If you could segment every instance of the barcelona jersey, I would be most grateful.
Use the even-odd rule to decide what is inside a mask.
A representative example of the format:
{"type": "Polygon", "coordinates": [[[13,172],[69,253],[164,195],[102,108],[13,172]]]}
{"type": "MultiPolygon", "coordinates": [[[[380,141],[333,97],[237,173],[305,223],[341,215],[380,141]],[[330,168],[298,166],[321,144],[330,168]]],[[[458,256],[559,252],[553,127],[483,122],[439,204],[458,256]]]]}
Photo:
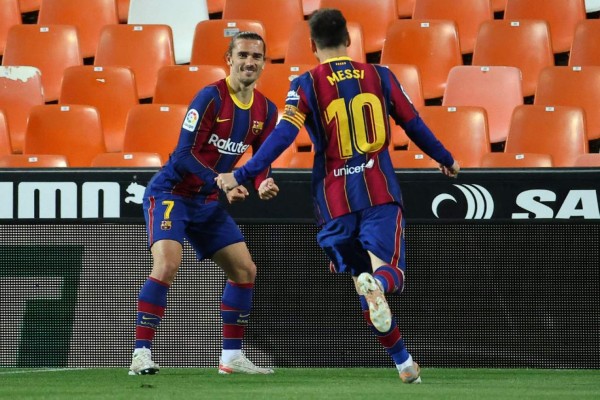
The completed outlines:
{"type": "MultiPolygon", "coordinates": [[[[189,106],[181,128],[177,146],[167,162],[152,179],[149,184],[151,190],[188,197],[193,197],[201,202],[209,202],[218,199],[218,189],[214,180],[219,173],[230,172],[245,151],[251,147],[254,154],[269,135],[275,126],[278,114],[275,104],[255,89],[252,100],[247,104],[240,102],[231,91],[227,78],[205,87],[199,91],[189,106]]],[[[254,182],[256,189],[270,172],[270,166],[266,166],[256,176],[254,182]]]]}
{"type": "Polygon", "coordinates": [[[233,174],[240,183],[251,177],[255,176],[292,143],[301,127],[305,125],[314,145],[315,154],[312,176],[312,190],[317,221],[320,225],[334,218],[377,205],[396,202],[402,206],[401,192],[388,151],[390,140],[389,115],[405,130],[410,139],[428,155],[445,166],[452,166],[454,159],[423,122],[394,75],[384,66],[355,62],[346,56],[328,60],[293,80],[286,98],[286,104],[281,121],[263,147],[247,164],[233,174]]]}

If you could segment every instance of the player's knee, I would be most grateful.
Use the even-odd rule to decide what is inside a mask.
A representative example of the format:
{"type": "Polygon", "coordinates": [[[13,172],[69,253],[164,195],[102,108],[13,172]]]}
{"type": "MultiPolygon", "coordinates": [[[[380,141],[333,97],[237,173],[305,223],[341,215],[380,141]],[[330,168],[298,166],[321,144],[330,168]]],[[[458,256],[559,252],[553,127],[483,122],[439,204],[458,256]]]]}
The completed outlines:
{"type": "Polygon", "coordinates": [[[234,276],[228,277],[232,280],[237,283],[251,283],[255,281],[257,270],[255,263],[250,260],[236,265],[233,271],[234,276]]]}
{"type": "Polygon", "coordinates": [[[163,258],[154,261],[151,277],[152,276],[163,282],[172,283],[177,273],[180,266],[179,260],[171,260],[167,258],[163,258]]]}

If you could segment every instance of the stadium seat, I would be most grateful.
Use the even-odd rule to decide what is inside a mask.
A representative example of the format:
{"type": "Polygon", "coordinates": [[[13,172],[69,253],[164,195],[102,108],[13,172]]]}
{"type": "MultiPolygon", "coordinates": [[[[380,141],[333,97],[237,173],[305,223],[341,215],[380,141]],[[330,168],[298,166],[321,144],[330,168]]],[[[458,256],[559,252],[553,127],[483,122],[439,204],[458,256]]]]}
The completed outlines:
{"type": "Polygon", "coordinates": [[[384,45],[389,25],[398,18],[398,14],[396,0],[381,0],[375,1],[353,0],[321,0],[320,4],[320,8],[335,8],[341,10],[348,22],[355,22],[360,24],[363,31],[364,47],[366,53],[376,53],[381,51],[384,45]]]}
{"type": "Polygon", "coordinates": [[[425,169],[438,168],[439,164],[421,151],[419,150],[396,150],[394,151],[389,151],[392,164],[396,169],[425,169]]]}
{"type": "Polygon", "coordinates": [[[0,66],[0,108],[4,113],[8,123],[13,153],[22,153],[24,139],[28,116],[32,107],[36,105],[40,105],[44,104],[43,91],[41,80],[41,74],[39,69],[31,66],[0,66]]]}
{"type": "Polygon", "coordinates": [[[132,153],[121,152],[117,153],[102,153],[97,155],[91,162],[91,167],[97,168],[101,167],[105,168],[124,167],[161,167],[163,164],[159,154],[155,153],[132,153]]]}
{"type": "Polygon", "coordinates": [[[316,66],[313,64],[299,64],[277,63],[275,64],[267,64],[256,84],[256,88],[277,105],[279,110],[283,110],[285,103],[286,96],[289,90],[291,81],[296,77],[316,66]]]}
{"type": "Polygon", "coordinates": [[[600,153],[585,153],[587,154],[582,154],[576,157],[573,166],[578,167],[600,167],[600,153]]]}
{"type": "MultiPolygon", "coordinates": [[[[289,42],[291,44],[288,48],[285,57],[285,63],[292,64],[310,64],[317,65],[319,62],[312,50],[310,42],[310,29],[307,21],[301,21],[294,24],[291,30],[289,42]]],[[[348,48],[348,56],[355,61],[366,62],[366,55],[363,42],[363,33],[360,24],[353,22],[347,22],[347,27],[349,32],[351,44],[348,48]]]]}
{"type": "Polygon", "coordinates": [[[93,65],[102,66],[128,66],[133,70],[136,81],[139,99],[147,99],[152,97],[155,88],[158,71],[162,66],[175,64],[172,31],[168,25],[137,25],[118,24],[114,25],[106,25],[102,30],[93,65]]]}
{"type": "Polygon", "coordinates": [[[170,154],[176,146],[182,125],[188,106],[176,104],[164,105],[166,104],[140,104],[131,108],[128,114],[123,147],[123,151],[130,153],[134,152],[158,153],[164,163],[168,160],[170,154]]]}
{"type": "Polygon", "coordinates": [[[12,149],[7,119],[3,111],[0,108],[0,155],[5,155],[12,154],[12,149]]]}
{"type": "Polygon", "coordinates": [[[120,24],[121,23],[127,23],[129,10],[130,0],[116,0],[117,4],[118,16],[120,24]]]}
{"type": "Polygon", "coordinates": [[[553,163],[552,156],[548,154],[530,153],[518,153],[496,152],[492,152],[483,155],[480,166],[483,168],[529,168],[544,167],[546,168],[553,167],[553,163]]]}
{"type": "Polygon", "coordinates": [[[86,65],[67,68],[64,73],[59,100],[59,104],[77,104],[90,105],[96,107],[100,115],[103,129],[106,147],[108,152],[122,152],[126,120],[129,109],[139,103],[134,74],[130,68],[123,66],[96,66],[86,65]]]}
{"type": "Polygon", "coordinates": [[[600,46],[598,46],[598,38],[600,38],[600,19],[585,19],[577,24],[569,56],[568,66],[600,66],[600,46]]]}
{"type": "Polygon", "coordinates": [[[53,104],[49,105],[39,105],[32,108],[27,126],[23,154],[61,154],[67,157],[69,167],[89,167],[93,158],[97,155],[106,151],[99,113],[95,107],[84,105],[64,105],[53,104]]]}
{"type": "Polygon", "coordinates": [[[583,0],[507,0],[504,16],[506,20],[544,20],[549,24],[553,53],[559,53],[568,52],[570,48],[577,23],[586,18],[585,4],[583,0]]]}
{"type": "Polygon", "coordinates": [[[267,57],[270,57],[270,46],[265,34],[265,29],[261,21],[255,20],[246,20],[238,19],[236,20],[217,19],[199,22],[196,26],[192,46],[190,65],[218,65],[225,68],[229,71],[225,55],[230,43],[232,36],[241,31],[249,31],[257,33],[264,39],[267,45],[267,57]]]}
{"type": "Polygon", "coordinates": [[[98,43],[101,29],[105,25],[119,23],[117,8],[114,0],[87,0],[83,1],[61,0],[42,0],[38,16],[38,24],[45,25],[71,25],[76,26],[80,49],[80,53],[83,58],[89,58],[94,57],[98,43]]]}
{"type": "Polygon", "coordinates": [[[547,22],[540,20],[493,20],[483,22],[478,33],[472,57],[472,65],[479,66],[513,66],[521,69],[522,77],[523,95],[527,97],[534,95],[539,73],[544,67],[554,65],[554,57],[550,38],[550,34],[547,22]]]}
{"type": "Polygon", "coordinates": [[[41,8],[40,7],[41,0],[19,0],[20,9],[21,13],[27,13],[37,11],[41,8]]]}
{"type": "Polygon", "coordinates": [[[593,140],[600,139],[600,113],[598,112],[600,101],[600,66],[573,67],[563,66],[547,67],[540,73],[538,87],[534,100],[534,104],[551,106],[555,105],[572,106],[580,107],[585,111],[586,123],[586,128],[589,140],[593,140]]]}
{"type": "Polygon", "coordinates": [[[397,7],[398,17],[401,18],[412,18],[415,2],[415,0],[397,0],[397,7]]]}
{"type": "MultiPolygon", "coordinates": [[[[385,64],[395,75],[416,109],[419,109],[425,106],[425,102],[421,82],[420,74],[417,66],[410,64],[385,64]]],[[[408,144],[408,138],[402,128],[396,124],[394,120],[390,117],[391,139],[391,143],[394,149],[403,148],[408,144]]]]}
{"type": "Polygon", "coordinates": [[[152,102],[159,104],[180,104],[189,105],[199,90],[205,86],[226,77],[228,72],[224,67],[217,65],[178,65],[164,66],[158,71],[157,82],[152,102]]]}
{"type": "Polygon", "coordinates": [[[381,64],[415,64],[419,69],[425,99],[433,99],[442,97],[445,89],[447,76],[451,68],[458,65],[462,65],[462,58],[456,25],[453,21],[445,20],[433,20],[429,21],[409,19],[403,19],[392,22],[389,26],[381,55],[381,64]]]}
{"type": "Polygon", "coordinates": [[[209,18],[206,0],[179,0],[175,1],[153,0],[130,0],[130,5],[128,19],[128,24],[132,24],[139,25],[162,24],[170,26],[173,36],[173,41],[175,60],[176,64],[185,64],[190,62],[192,45],[196,24],[209,18]]]}
{"type": "MultiPolygon", "coordinates": [[[[224,6],[222,19],[242,19],[257,20],[261,21],[265,29],[266,34],[265,41],[267,45],[267,58],[274,60],[280,60],[284,58],[287,50],[289,38],[289,30],[295,23],[304,19],[303,9],[301,0],[263,0],[259,1],[237,0],[227,0],[224,6]]],[[[224,53],[221,48],[220,54],[224,53]]]]}
{"type": "Polygon", "coordinates": [[[38,154],[40,155],[30,154],[13,154],[9,155],[0,156],[0,168],[64,168],[69,167],[66,156],[62,155],[38,154]]]}
{"type": "Polygon", "coordinates": [[[49,102],[58,100],[63,72],[68,66],[83,65],[83,60],[80,54],[76,27],[71,25],[45,25],[24,24],[12,26],[9,30],[4,54],[2,60],[2,65],[9,66],[35,66],[41,71],[41,79],[43,88],[44,100],[49,102]]]}
{"type": "Polygon", "coordinates": [[[225,0],[207,0],[207,6],[209,14],[213,14],[222,13],[223,11],[225,0]]]}
{"type": "MultiPolygon", "coordinates": [[[[421,117],[434,134],[452,154],[462,167],[466,168],[479,167],[483,155],[491,151],[486,112],[482,107],[466,106],[447,107],[443,106],[428,106],[420,110],[421,117]]],[[[417,146],[411,141],[408,145],[408,150],[418,150],[417,146]]]]}
{"type": "Polygon", "coordinates": [[[288,165],[287,163],[287,168],[298,169],[312,169],[313,167],[315,153],[311,151],[309,152],[293,152],[289,158],[288,165]]]}
{"type": "Polygon", "coordinates": [[[585,126],[585,118],[584,111],[579,107],[557,106],[553,107],[536,105],[522,105],[515,108],[512,116],[510,128],[505,147],[505,151],[509,153],[534,153],[551,154],[554,167],[569,167],[573,166],[577,157],[588,152],[588,143],[585,126]]]}
{"type": "Polygon", "coordinates": [[[8,31],[12,26],[22,24],[22,18],[21,13],[19,8],[19,4],[18,0],[5,0],[0,2],[0,56],[4,55],[4,51],[7,39],[8,31]]]}
{"type": "Polygon", "coordinates": [[[473,52],[475,41],[480,24],[484,21],[491,20],[495,17],[489,0],[416,0],[412,19],[430,20],[434,19],[447,20],[451,20],[455,22],[457,26],[461,50],[462,54],[468,54],[473,52]]]}
{"type": "Polygon", "coordinates": [[[505,11],[507,0],[491,0],[492,8],[494,12],[501,12],[503,13],[505,11]]]}
{"type": "Polygon", "coordinates": [[[486,110],[488,122],[490,142],[495,143],[505,142],[508,132],[512,113],[515,107],[523,104],[523,99],[521,79],[521,74],[518,68],[514,67],[494,66],[489,67],[467,66],[459,66],[452,69],[448,76],[447,84],[442,103],[445,106],[481,106],[486,110]]]}

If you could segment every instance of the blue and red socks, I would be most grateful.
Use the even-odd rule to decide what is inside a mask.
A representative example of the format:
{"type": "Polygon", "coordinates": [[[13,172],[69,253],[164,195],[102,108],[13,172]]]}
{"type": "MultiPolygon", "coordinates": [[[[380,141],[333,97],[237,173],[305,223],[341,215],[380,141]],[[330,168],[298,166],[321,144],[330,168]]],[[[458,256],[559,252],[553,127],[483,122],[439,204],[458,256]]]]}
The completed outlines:
{"type": "Polygon", "coordinates": [[[228,280],[223,291],[221,306],[222,328],[223,340],[221,361],[226,363],[234,359],[241,354],[242,344],[251,309],[254,283],[238,283],[228,280]]]}
{"type": "Polygon", "coordinates": [[[164,315],[167,303],[167,296],[170,285],[151,277],[149,277],[141,288],[138,299],[138,308],[136,325],[135,344],[135,348],[144,348],[151,349],[153,340],[157,329],[164,315]]]}
{"type": "Polygon", "coordinates": [[[392,318],[392,323],[390,329],[386,332],[379,332],[373,325],[370,318],[368,303],[364,296],[359,296],[363,316],[367,323],[367,324],[376,337],[391,357],[396,365],[400,365],[406,362],[410,357],[410,355],[406,348],[397,324],[394,318],[392,318]]]}
{"type": "Polygon", "coordinates": [[[383,265],[378,268],[375,271],[372,275],[379,282],[382,289],[384,293],[395,293],[399,294],[403,291],[404,287],[404,273],[400,268],[389,265],[383,265]]]}

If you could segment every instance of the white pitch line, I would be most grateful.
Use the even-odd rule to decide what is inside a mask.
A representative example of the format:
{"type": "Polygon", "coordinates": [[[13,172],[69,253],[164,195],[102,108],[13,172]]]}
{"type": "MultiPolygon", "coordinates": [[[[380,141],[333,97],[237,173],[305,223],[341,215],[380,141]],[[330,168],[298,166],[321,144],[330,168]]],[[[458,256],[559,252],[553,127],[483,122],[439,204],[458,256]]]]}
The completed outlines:
{"type": "Polygon", "coordinates": [[[4,372],[0,371],[0,375],[17,374],[39,373],[44,372],[59,372],[63,371],[80,370],[84,368],[50,368],[48,369],[34,369],[28,370],[10,371],[6,371],[4,372]]]}

